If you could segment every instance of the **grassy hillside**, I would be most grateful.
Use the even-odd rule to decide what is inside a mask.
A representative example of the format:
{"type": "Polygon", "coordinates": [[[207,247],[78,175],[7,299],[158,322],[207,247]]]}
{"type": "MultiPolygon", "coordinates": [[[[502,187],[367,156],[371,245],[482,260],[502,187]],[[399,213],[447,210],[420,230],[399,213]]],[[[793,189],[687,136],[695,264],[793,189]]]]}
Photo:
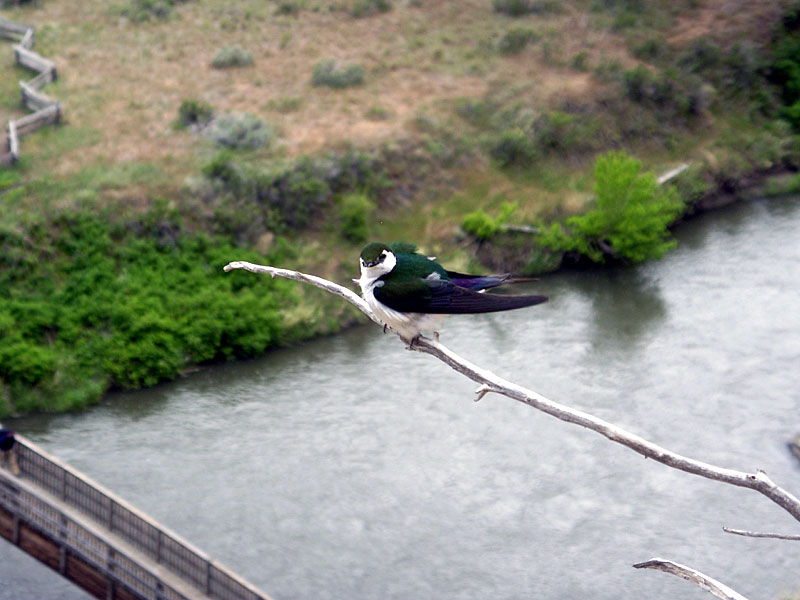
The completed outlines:
{"type": "MultiPolygon", "coordinates": [[[[586,248],[587,256],[603,259],[608,232],[594,228],[596,239],[569,239],[589,229],[570,216],[593,211],[595,157],[610,150],[623,150],[657,172],[688,160],[693,166],[677,183],[675,195],[688,202],[718,187],[734,190],[751,174],[796,167],[800,154],[793,128],[797,16],[796,3],[681,0],[667,4],[645,0],[459,0],[326,0],[123,0],[119,3],[45,1],[3,10],[1,16],[36,27],[35,50],[57,62],[60,77],[44,90],[64,103],[64,123],[23,137],[21,163],[0,174],[0,333],[0,415],[87,405],[112,387],[135,387],[174,377],[197,363],[251,356],[273,346],[332,330],[353,316],[340,305],[305,291],[219,273],[226,261],[244,258],[299,268],[344,281],[357,274],[356,255],[364,239],[412,239],[461,268],[478,267],[477,260],[538,269],[551,266],[564,250],[586,248]],[[553,237],[501,233],[506,223],[559,233],[553,237]],[[487,236],[463,224],[466,215],[475,215],[487,236]]],[[[19,116],[17,80],[28,76],[13,64],[10,44],[0,45],[0,119],[19,116]]],[[[673,210],[647,212],[673,218],[673,210]]]]}

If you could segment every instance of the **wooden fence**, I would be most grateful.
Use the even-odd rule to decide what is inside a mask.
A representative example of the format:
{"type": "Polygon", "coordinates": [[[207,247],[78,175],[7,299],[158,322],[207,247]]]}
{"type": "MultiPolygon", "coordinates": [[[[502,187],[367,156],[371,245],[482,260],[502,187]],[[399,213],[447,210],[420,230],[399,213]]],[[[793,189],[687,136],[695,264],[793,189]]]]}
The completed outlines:
{"type": "Polygon", "coordinates": [[[15,451],[20,473],[16,479],[0,469],[0,534],[24,549],[19,530],[20,522],[28,528],[28,544],[44,556],[38,558],[85,588],[90,587],[68,576],[69,558],[85,571],[93,570],[93,576],[87,580],[96,587],[111,583],[124,589],[132,598],[189,600],[199,595],[185,589],[187,583],[205,597],[220,600],[270,600],[265,594],[208,557],[156,522],[77,471],[67,466],[18,435],[15,451]],[[172,585],[135,557],[137,552],[185,583],[181,586],[172,585]],[[123,546],[113,544],[101,531],[107,531],[134,549],[136,553],[127,552],[123,546]],[[66,507],[84,515],[89,519],[69,515],[66,507]],[[50,501],[46,494],[36,494],[37,486],[55,498],[50,501]],[[47,544],[52,546],[48,560],[47,544]]]}
{"type": "Polygon", "coordinates": [[[17,42],[12,46],[16,63],[38,73],[35,77],[26,82],[20,82],[22,105],[34,112],[17,120],[10,120],[6,126],[7,138],[5,151],[0,154],[0,165],[9,166],[18,161],[20,150],[19,138],[45,125],[59,123],[61,116],[61,104],[40,91],[44,85],[55,80],[57,75],[56,64],[31,50],[34,40],[34,31],[33,27],[0,18],[0,38],[8,39],[17,42]]]}

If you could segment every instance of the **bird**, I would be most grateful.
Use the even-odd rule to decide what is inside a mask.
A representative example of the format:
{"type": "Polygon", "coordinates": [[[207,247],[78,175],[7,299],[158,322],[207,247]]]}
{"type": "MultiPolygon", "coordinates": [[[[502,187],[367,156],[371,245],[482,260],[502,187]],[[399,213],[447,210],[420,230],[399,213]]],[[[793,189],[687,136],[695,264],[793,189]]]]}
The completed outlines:
{"type": "Polygon", "coordinates": [[[448,271],[433,259],[419,254],[415,245],[407,242],[397,242],[391,245],[380,242],[370,242],[360,252],[360,278],[354,281],[360,286],[363,298],[380,322],[397,333],[411,346],[425,332],[433,332],[438,337],[436,330],[445,316],[452,314],[474,314],[509,310],[540,304],[549,300],[545,295],[524,295],[518,296],[487,294],[486,290],[502,285],[535,280],[517,277],[510,274],[481,276],[448,271]]]}

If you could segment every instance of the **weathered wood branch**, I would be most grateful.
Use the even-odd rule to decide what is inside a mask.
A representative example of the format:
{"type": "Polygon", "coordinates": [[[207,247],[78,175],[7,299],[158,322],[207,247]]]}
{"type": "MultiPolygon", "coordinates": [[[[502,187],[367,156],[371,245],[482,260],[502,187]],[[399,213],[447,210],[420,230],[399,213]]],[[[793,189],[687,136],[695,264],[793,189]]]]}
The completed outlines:
{"type": "Polygon", "coordinates": [[[659,570],[678,576],[693,583],[717,597],[723,600],[746,600],[748,599],[726,585],[692,568],[668,560],[655,558],[645,562],[634,564],[634,568],[647,568],[659,570]]]}
{"type": "Polygon", "coordinates": [[[255,264],[243,261],[234,261],[224,267],[225,272],[237,269],[243,269],[254,273],[267,274],[273,278],[277,276],[309,284],[344,298],[377,324],[382,325],[378,318],[373,314],[367,303],[357,294],[351,290],[326,279],[296,271],[255,264]]]}
{"type": "Polygon", "coordinates": [[[800,535],[790,535],[774,533],[766,533],[735,529],[726,527],[723,527],[723,530],[728,533],[747,537],[762,538],[768,538],[795,541],[800,541],[800,535]]]}
{"type": "MultiPolygon", "coordinates": [[[[579,410],[563,405],[505,379],[461,357],[437,341],[421,337],[413,341],[410,349],[429,354],[437,358],[452,368],[480,385],[476,393],[482,398],[486,393],[493,392],[501,394],[530,406],[566,422],[572,423],[594,431],[617,443],[627,447],[644,456],[676,469],[714,480],[757,491],[779,505],[800,522],[800,499],[773,483],[762,470],[751,473],[724,468],[686,457],[662,447],[604,420],[579,410]]],[[[251,272],[283,277],[310,284],[342,297],[350,302],[376,323],[381,324],[364,300],[354,292],[340,285],[322,278],[290,270],[258,265],[246,262],[231,262],[223,270],[243,269],[251,272]]]]}

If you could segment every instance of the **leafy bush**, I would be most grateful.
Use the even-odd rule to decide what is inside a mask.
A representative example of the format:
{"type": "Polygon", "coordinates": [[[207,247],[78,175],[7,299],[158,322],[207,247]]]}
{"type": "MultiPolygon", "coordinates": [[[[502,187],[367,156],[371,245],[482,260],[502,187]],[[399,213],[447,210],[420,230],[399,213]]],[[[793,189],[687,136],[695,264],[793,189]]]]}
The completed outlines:
{"type": "Polygon", "coordinates": [[[343,88],[361,85],[364,80],[364,72],[362,67],[356,64],[349,64],[339,67],[334,59],[323,59],[314,65],[312,75],[312,84],[315,86],[325,86],[333,88],[343,88]]]}
{"type": "Polygon", "coordinates": [[[388,12],[392,7],[390,0],[355,0],[350,7],[349,11],[352,16],[358,18],[364,17],[384,12],[388,12]]]}
{"type": "Polygon", "coordinates": [[[208,137],[218,145],[229,149],[256,149],[267,145],[271,140],[272,134],[268,127],[257,117],[247,114],[225,114],[214,119],[207,131],[208,137]]]}
{"type": "Polygon", "coordinates": [[[497,47],[500,53],[509,55],[519,53],[530,43],[537,40],[538,36],[533,30],[524,28],[513,28],[506,32],[499,41],[497,47]]]}
{"type": "Polygon", "coordinates": [[[352,192],[344,195],[341,200],[340,219],[341,217],[341,232],[343,237],[347,240],[356,243],[363,243],[367,241],[369,237],[369,231],[367,221],[368,214],[374,207],[365,193],[361,192],[352,192]]]}
{"type": "Polygon", "coordinates": [[[301,7],[298,0],[281,0],[276,8],[276,14],[287,15],[295,15],[299,13],[301,9],[301,7]]]}
{"type": "Polygon", "coordinates": [[[203,126],[209,123],[213,117],[213,109],[209,103],[199,100],[184,100],[179,107],[178,116],[178,124],[183,127],[198,126],[203,126]]]}
{"type": "Polygon", "coordinates": [[[527,134],[519,128],[503,131],[490,150],[490,154],[498,163],[501,167],[518,166],[529,166],[533,161],[536,155],[536,149],[533,143],[527,134]]]}
{"type": "Polygon", "coordinates": [[[493,103],[485,100],[468,98],[456,100],[454,108],[456,114],[471,124],[477,127],[486,128],[492,126],[492,118],[497,110],[497,106],[493,103]]]}
{"type": "Polygon", "coordinates": [[[250,277],[243,273],[224,274],[221,267],[233,258],[263,262],[263,256],[234,247],[224,240],[184,233],[170,211],[158,205],[138,221],[109,225],[108,216],[84,212],[57,216],[34,236],[32,229],[19,235],[0,235],[0,365],[0,414],[81,407],[97,400],[108,388],[133,388],[176,377],[187,366],[208,361],[250,357],[287,338],[280,311],[294,302],[292,288],[270,278],[250,277]],[[24,276],[7,267],[9,261],[23,255],[29,257],[24,276]]]}
{"type": "Polygon", "coordinates": [[[22,181],[21,177],[17,172],[5,169],[0,172],[0,192],[12,187],[16,185],[22,181]]]}
{"type": "Polygon", "coordinates": [[[635,102],[642,102],[648,97],[649,91],[649,87],[652,83],[654,78],[650,70],[643,66],[639,65],[633,69],[623,72],[623,80],[625,89],[625,93],[627,97],[635,102]]]}
{"type": "Polygon", "coordinates": [[[576,116],[560,111],[551,111],[540,116],[533,122],[533,137],[537,149],[546,152],[557,150],[572,150],[580,143],[587,144],[591,141],[584,139],[587,132],[580,127],[576,116]]]}
{"type": "Polygon", "coordinates": [[[253,63],[253,58],[252,53],[237,46],[228,46],[221,49],[212,60],[211,65],[215,68],[225,68],[249,66],[253,63]]]}
{"type": "Polygon", "coordinates": [[[713,69],[719,65],[722,59],[722,52],[718,46],[711,40],[705,36],[694,39],[684,51],[677,57],[677,64],[682,70],[693,73],[697,73],[706,72],[713,69]]]}
{"type": "Polygon", "coordinates": [[[488,215],[480,208],[473,212],[465,216],[461,224],[461,228],[470,235],[480,240],[485,240],[490,238],[497,234],[502,224],[511,216],[519,204],[506,202],[502,205],[500,213],[497,218],[492,218],[488,215]]]}
{"type": "Polygon", "coordinates": [[[495,12],[501,13],[513,17],[517,17],[532,14],[539,14],[549,12],[556,12],[559,8],[558,3],[553,0],[493,0],[492,4],[495,12]]]}
{"type": "Polygon", "coordinates": [[[172,7],[176,4],[184,2],[187,0],[132,0],[121,6],[117,7],[120,14],[135,22],[144,22],[152,19],[163,20],[167,19],[171,15],[172,7]]]}
{"type": "Polygon", "coordinates": [[[641,174],[641,162],[621,152],[611,152],[597,158],[594,170],[595,207],[583,214],[567,219],[566,228],[560,223],[554,224],[541,235],[539,242],[548,249],[579,253],[595,262],[603,262],[607,259],[636,262],[660,257],[675,245],[675,241],[671,239],[667,227],[680,215],[684,204],[675,198],[674,188],[659,186],[651,173],[641,174]]]}
{"type": "Polygon", "coordinates": [[[783,29],[779,31],[773,52],[774,58],[771,66],[770,79],[779,86],[783,102],[785,106],[783,116],[793,127],[796,131],[800,131],[800,37],[796,33],[798,14],[797,8],[786,13],[783,18],[783,29]]]}
{"type": "Polygon", "coordinates": [[[374,158],[358,151],[314,157],[302,157],[291,163],[268,171],[261,171],[236,165],[230,152],[217,155],[202,171],[215,192],[224,198],[211,225],[220,233],[234,234],[237,239],[250,239],[266,230],[301,229],[308,226],[324,207],[332,206],[335,196],[358,190],[370,195],[388,186],[382,165],[374,158]]]}
{"type": "Polygon", "coordinates": [[[296,111],[299,109],[303,102],[303,97],[291,96],[289,97],[283,97],[269,101],[268,107],[281,113],[288,113],[296,111]]]}
{"type": "Polygon", "coordinates": [[[579,71],[588,71],[589,69],[588,64],[589,56],[586,51],[582,51],[577,53],[572,57],[571,62],[571,67],[579,71]]]}

